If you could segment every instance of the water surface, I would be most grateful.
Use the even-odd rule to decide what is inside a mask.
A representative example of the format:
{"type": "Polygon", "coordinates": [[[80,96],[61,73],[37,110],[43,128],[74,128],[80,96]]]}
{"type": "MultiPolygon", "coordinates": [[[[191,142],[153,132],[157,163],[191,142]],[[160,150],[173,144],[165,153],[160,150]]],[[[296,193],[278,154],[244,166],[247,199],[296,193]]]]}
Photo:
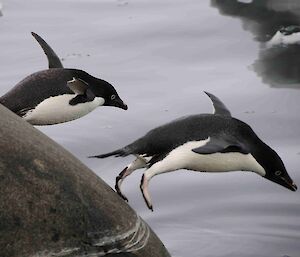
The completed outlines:
{"type": "MultiPolygon", "coordinates": [[[[211,103],[203,93],[204,90],[215,94],[224,101],[234,116],[250,124],[260,137],[279,153],[282,158],[291,177],[300,185],[300,125],[299,48],[297,44],[267,48],[266,44],[280,27],[299,24],[299,6],[296,1],[240,1],[119,0],[115,1],[73,0],[27,0],[5,0],[3,4],[3,15],[0,19],[0,93],[3,94],[28,74],[47,67],[47,62],[40,48],[30,35],[30,30],[40,34],[63,59],[64,66],[84,69],[91,74],[107,80],[115,85],[120,95],[130,107],[128,111],[106,107],[100,108],[83,118],[67,124],[38,128],[70,151],[113,187],[116,175],[134,158],[95,160],[86,158],[87,155],[101,153],[116,149],[143,135],[150,129],[180,116],[211,111],[211,103]]],[[[300,193],[287,190],[251,173],[234,172],[225,174],[206,174],[187,171],[178,171],[155,177],[149,185],[154,204],[153,214],[146,208],[139,189],[139,185],[142,172],[137,172],[124,182],[124,192],[130,200],[129,204],[147,221],[162,240],[174,257],[210,257],[224,256],[251,257],[300,257],[300,193]]]]}

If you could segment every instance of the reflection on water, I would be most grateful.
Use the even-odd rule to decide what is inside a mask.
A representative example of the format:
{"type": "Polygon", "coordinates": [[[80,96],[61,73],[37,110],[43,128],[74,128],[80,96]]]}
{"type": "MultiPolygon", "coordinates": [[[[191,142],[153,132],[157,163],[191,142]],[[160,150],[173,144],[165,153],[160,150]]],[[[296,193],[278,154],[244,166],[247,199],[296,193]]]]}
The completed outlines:
{"type": "Polygon", "coordinates": [[[2,10],[3,6],[1,2],[0,3],[0,17],[3,16],[2,10]]]}
{"type": "Polygon", "coordinates": [[[254,39],[260,42],[261,48],[259,52],[258,58],[253,65],[254,71],[262,78],[263,82],[268,84],[273,87],[279,87],[300,88],[299,62],[300,46],[300,34],[299,30],[300,18],[300,1],[257,0],[246,2],[231,0],[212,0],[211,5],[218,8],[221,14],[241,18],[243,25],[243,29],[250,31],[254,34],[254,39]]]}
{"type": "Polygon", "coordinates": [[[270,48],[262,49],[259,54],[259,58],[255,62],[253,66],[258,75],[262,77],[263,81],[264,82],[274,87],[283,87],[300,88],[300,60],[299,56],[300,52],[300,44],[293,44],[286,46],[283,45],[273,46],[270,48]]]}

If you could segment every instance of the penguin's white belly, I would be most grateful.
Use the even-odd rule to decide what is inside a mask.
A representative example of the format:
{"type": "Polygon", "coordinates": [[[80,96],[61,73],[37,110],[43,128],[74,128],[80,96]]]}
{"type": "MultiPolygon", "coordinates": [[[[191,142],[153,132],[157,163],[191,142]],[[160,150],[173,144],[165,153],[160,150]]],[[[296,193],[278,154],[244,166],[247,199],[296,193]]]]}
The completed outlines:
{"type": "Polygon", "coordinates": [[[194,141],[188,142],[176,148],[169,153],[164,159],[159,162],[155,163],[151,168],[155,174],[181,169],[185,169],[197,171],[210,172],[216,172],[239,171],[253,171],[263,176],[265,175],[265,171],[263,168],[255,159],[251,154],[244,154],[236,152],[227,153],[200,154],[192,152],[192,149],[197,148],[203,146],[209,142],[209,138],[201,141],[194,141]]]}
{"type": "Polygon", "coordinates": [[[53,97],[46,99],[39,104],[32,110],[26,113],[23,117],[25,120],[34,125],[49,125],[61,123],[77,119],[87,114],[92,111],[97,107],[104,104],[104,99],[100,97],[95,97],[94,101],[84,103],[80,103],[75,105],[70,105],[69,101],[77,95],[71,94],[62,95],[53,97]]]}
{"type": "Polygon", "coordinates": [[[261,174],[261,175],[265,175],[263,168],[258,164],[251,154],[244,154],[236,152],[230,153],[218,153],[202,155],[192,152],[187,156],[186,163],[186,168],[192,170],[198,171],[213,172],[241,171],[254,171],[261,174]]]}

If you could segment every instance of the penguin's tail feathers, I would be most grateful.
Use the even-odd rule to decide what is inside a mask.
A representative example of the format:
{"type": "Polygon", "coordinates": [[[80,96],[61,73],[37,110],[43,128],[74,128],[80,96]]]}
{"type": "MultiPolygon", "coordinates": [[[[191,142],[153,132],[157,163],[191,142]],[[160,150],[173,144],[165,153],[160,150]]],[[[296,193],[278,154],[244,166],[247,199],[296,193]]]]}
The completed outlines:
{"type": "Polygon", "coordinates": [[[93,156],[89,156],[88,158],[106,158],[111,156],[120,157],[124,157],[130,155],[128,154],[132,154],[127,150],[129,149],[123,148],[107,153],[93,156]]]}

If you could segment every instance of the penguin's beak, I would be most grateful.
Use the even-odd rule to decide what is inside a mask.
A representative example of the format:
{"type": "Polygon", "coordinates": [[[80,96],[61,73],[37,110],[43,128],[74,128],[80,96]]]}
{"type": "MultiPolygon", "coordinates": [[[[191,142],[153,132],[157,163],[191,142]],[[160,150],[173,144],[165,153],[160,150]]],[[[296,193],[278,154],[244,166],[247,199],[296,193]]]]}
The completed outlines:
{"type": "Polygon", "coordinates": [[[123,102],[121,98],[116,98],[116,99],[109,101],[111,102],[107,105],[113,106],[126,110],[128,109],[128,106],[123,102]]]}
{"type": "Polygon", "coordinates": [[[294,183],[291,185],[293,189],[292,191],[296,191],[297,189],[297,185],[294,183]]]}
{"type": "Polygon", "coordinates": [[[289,176],[287,173],[281,176],[272,176],[270,177],[266,176],[266,178],[286,188],[292,190],[290,191],[295,191],[297,190],[297,186],[289,176]]]}
{"type": "Polygon", "coordinates": [[[297,187],[295,183],[291,180],[287,180],[286,178],[282,177],[281,177],[280,181],[277,183],[291,190],[292,191],[296,191],[297,189],[297,187]]]}
{"type": "Polygon", "coordinates": [[[121,99],[120,103],[118,103],[118,105],[115,106],[118,107],[122,109],[127,110],[128,108],[128,107],[121,99]]]}
{"type": "Polygon", "coordinates": [[[293,181],[291,182],[286,182],[286,186],[284,186],[292,191],[296,191],[297,190],[297,186],[293,181]]]}

